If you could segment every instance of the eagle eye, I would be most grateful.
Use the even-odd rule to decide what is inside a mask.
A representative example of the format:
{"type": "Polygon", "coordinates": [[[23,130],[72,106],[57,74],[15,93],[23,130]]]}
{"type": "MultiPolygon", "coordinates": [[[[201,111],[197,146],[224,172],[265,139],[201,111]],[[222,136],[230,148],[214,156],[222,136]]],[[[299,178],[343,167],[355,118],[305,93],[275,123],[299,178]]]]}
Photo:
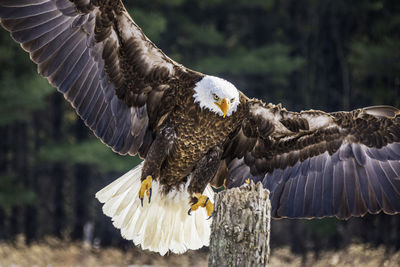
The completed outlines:
{"type": "Polygon", "coordinates": [[[214,92],[213,96],[214,100],[219,101],[220,100],[219,96],[217,96],[214,92]]]}
{"type": "Polygon", "coordinates": [[[235,98],[232,98],[230,101],[232,104],[235,100],[235,98]]]}

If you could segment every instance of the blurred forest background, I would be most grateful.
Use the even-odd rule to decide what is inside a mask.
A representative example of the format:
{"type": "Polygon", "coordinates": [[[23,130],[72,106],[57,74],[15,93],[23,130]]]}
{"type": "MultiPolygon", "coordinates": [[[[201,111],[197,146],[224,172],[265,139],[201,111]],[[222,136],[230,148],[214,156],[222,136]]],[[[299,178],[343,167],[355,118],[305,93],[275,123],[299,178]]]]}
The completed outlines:
{"type": "MultiPolygon", "coordinates": [[[[124,1],[132,16],[152,41],[172,58],[190,68],[228,79],[249,96],[261,98],[266,102],[281,103],[289,110],[318,109],[327,111],[348,110],[370,105],[385,104],[400,107],[400,0],[199,0],[136,0],[124,1]]],[[[28,242],[40,240],[48,236],[77,240],[83,239],[105,246],[132,246],[122,239],[108,217],[104,216],[94,193],[136,165],[140,159],[115,155],[89,131],[61,95],[37,74],[35,65],[31,63],[28,56],[10,37],[6,31],[0,30],[0,240],[11,240],[22,233],[28,242]]],[[[290,246],[293,252],[303,254],[310,250],[317,251],[341,248],[353,242],[365,242],[394,249],[400,249],[400,216],[379,215],[341,221],[331,218],[320,220],[273,220],[271,247],[290,246]]]]}

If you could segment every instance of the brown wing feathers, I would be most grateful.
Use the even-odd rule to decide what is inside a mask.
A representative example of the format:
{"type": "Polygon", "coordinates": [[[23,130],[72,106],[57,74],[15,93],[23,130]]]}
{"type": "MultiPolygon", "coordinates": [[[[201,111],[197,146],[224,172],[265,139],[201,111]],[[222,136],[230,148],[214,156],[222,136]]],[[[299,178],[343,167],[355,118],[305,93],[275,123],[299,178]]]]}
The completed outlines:
{"type": "Polygon", "coordinates": [[[271,192],[273,215],[277,217],[310,217],[336,216],[342,218],[353,216],[361,216],[367,212],[374,213],[381,211],[388,213],[400,213],[400,125],[399,110],[391,107],[372,107],[351,112],[340,112],[328,114],[317,111],[310,111],[299,113],[288,112],[279,106],[265,105],[256,101],[253,105],[262,110],[252,110],[250,119],[253,123],[243,123],[241,130],[226,147],[226,159],[229,171],[228,187],[240,186],[247,178],[262,182],[271,192]],[[246,152],[233,150],[236,147],[245,148],[246,152]],[[266,120],[270,122],[269,130],[265,131],[266,120]],[[261,133],[263,128],[267,135],[261,133]],[[248,127],[252,129],[242,129],[248,127]]]}
{"type": "Polygon", "coordinates": [[[103,45],[92,41],[95,24],[95,13],[85,14],[78,13],[73,2],[65,1],[18,1],[0,1],[1,9],[0,14],[2,25],[9,30],[16,41],[21,43],[22,47],[30,53],[33,61],[38,64],[38,72],[48,79],[50,83],[57,87],[72,104],[85,122],[103,141],[117,151],[123,154],[128,153],[134,154],[138,148],[128,144],[129,140],[130,110],[124,103],[115,97],[115,87],[104,69],[105,64],[102,55],[103,45]]]}
{"type": "Polygon", "coordinates": [[[58,88],[71,103],[85,122],[101,140],[118,153],[135,155],[138,151],[143,157],[152,141],[153,131],[161,117],[173,107],[173,99],[164,96],[174,95],[171,91],[176,90],[176,80],[180,80],[180,87],[184,88],[194,83],[197,78],[195,74],[176,64],[161,52],[154,44],[150,42],[140,29],[130,18],[121,1],[107,0],[71,0],[0,0],[0,16],[2,24],[30,55],[32,60],[37,64],[39,73],[48,79],[51,84],[58,88]],[[188,73],[187,79],[179,79],[188,73]]]}

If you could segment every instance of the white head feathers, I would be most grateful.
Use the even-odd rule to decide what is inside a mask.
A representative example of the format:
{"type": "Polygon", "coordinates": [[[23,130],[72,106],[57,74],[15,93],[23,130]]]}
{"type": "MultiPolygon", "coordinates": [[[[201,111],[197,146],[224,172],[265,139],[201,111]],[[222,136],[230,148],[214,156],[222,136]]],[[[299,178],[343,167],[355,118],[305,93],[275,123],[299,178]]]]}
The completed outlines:
{"type": "Polygon", "coordinates": [[[195,92],[194,97],[194,102],[199,104],[201,109],[205,108],[216,113],[221,116],[224,115],[222,111],[215,103],[215,95],[220,99],[226,99],[229,103],[229,108],[225,116],[229,116],[236,111],[240,101],[239,93],[235,86],[231,83],[223,79],[213,76],[209,76],[207,75],[201,80],[197,83],[194,89],[195,92]]]}

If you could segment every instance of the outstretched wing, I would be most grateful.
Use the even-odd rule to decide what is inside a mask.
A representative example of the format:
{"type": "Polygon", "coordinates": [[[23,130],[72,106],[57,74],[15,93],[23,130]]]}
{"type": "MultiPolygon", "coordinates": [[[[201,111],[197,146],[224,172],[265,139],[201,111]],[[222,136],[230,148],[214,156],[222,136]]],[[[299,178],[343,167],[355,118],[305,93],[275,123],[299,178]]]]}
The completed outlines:
{"type": "Polygon", "coordinates": [[[251,101],[249,109],[249,116],[243,123],[241,128],[226,144],[224,157],[229,171],[226,184],[229,188],[239,186],[248,178],[261,182],[271,193],[272,215],[277,218],[283,217],[296,218],[308,218],[330,216],[345,218],[352,216],[361,216],[368,212],[375,213],[382,211],[391,214],[400,212],[400,111],[392,107],[385,106],[360,109],[350,112],[325,113],[318,111],[304,111],[300,113],[288,112],[279,106],[266,105],[258,101],[251,101]]]}
{"type": "Polygon", "coordinates": [[[29,53],[31,58],[38,66],[39,73],[58,89],[72,105],[80,116],[99,138],[117,153],[133,155],[137,153],[144,157],[153,139],[154,132],[161,119],[174,107],[176,90],[189,87],[201,78],[201,74],[192,72],[171,60],[148,39],[130,17],[120,0],[91,1],[73,0],[0,0],[0,17],[2,26],[9,31],[14,39],[29,53]]]}

